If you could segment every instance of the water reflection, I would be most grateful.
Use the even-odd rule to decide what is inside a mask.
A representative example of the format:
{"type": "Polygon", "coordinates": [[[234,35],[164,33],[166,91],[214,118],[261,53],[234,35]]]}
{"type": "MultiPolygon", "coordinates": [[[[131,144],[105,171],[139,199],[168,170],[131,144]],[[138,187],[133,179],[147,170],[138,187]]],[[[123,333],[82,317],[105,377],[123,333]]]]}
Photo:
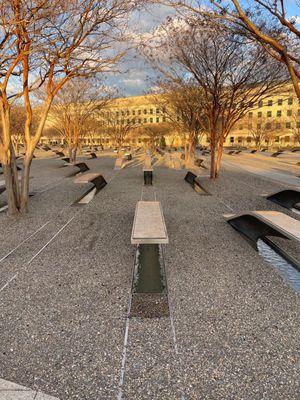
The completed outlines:
{"type": "Polygon", "coordinates": [[[257,243],[258,250],[260,255],[277,270],[283,279],[298,293],[300,293],[300,272],[299,272],[281,256],[262,240],[259,239],[257,243]]]}

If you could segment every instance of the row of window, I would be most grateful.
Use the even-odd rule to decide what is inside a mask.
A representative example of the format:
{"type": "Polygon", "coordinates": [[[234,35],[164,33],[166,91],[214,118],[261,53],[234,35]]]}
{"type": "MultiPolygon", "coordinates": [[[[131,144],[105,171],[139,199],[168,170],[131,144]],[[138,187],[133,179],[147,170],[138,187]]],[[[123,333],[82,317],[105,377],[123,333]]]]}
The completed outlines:
{"type": "MultiPolygon", "coordinates": [[[[153,117],[148,118],[128,119],[124,120],[124,119],[115,121],[117,125],[121,124],[122,125],[126,125],[124,124],[130,125],[141,124],[146,123],[144,124],[151,123],[155,123],[166,122],[166,117],[164,116],[160,117],[151,118],[153,117]]],[[[103,121],[102,120],[102,125],[107,125],[107,122],[103,121]]],[[[110,124],[109,121],[108,124],[110,124]]]]}
{"type": "MultiPolygon", "coordinates": [[[[282,114],[282,110],[277,110],[276,115],[276,117],[280,117],[284,114],[282,114]]],[[[287,109],[287,116],[292,116],[293,114],[293,110],[289,109],[288,111],[287,109]]],[[[258,118],[262,118],[263,117],[263,113],[261,112],[257,112],[257,116],[258,118]]],[[[267,111],[266,116],[268,117],[272,117],[272,111],[267,111]]],[[[253,118],[253,112],[249,112],[248,115],[249,118],[253,118]]],[[[298,109],[297,112],[298,113],[293,115],[295,115],[300,116],[300,109],[298,109]]]]}
{"type": "MultiPolygon", "coordinates": [[[[237,142],[240,143],[244,143],[245,141],[248,143],[252,143],[250,142],[254,141],[254,138],[247,136],[249,137],[238,137],[230,136],[228,141],[231,143],[237,142]]],[[[287,143],[291,141],[291,137],[290,136],[278,137],[280,136],[275,136],[274,138],[274,142],[279,144],[280,140],[285,142],[287,143]]],[[[265,142],[267,143],[269,142],[269,138],[265,138],[265,142]]]]}
{"type": "MultiPolygon", "coordinates": [[[[279,123],[273,124],[274,125],[276,129],[280,129],[284,127],[285,124],[285,127],[285,128],[290,129],[294,127],[295,127],[300,129],[300,121],[297,121],[295,125],[291,122],[287,122],[284,124],[279,123]]],[[[265,124],[265,128],[267,129],[271,129],[272,128],[272,123],[269,122],[265,124]]],[[[262,124],[258,124],[256,125],[257,129],[261,129],[262,128],[262,124]]],[[[248,124],[247,127],[248,129],[252,129],[253,127],[253,125],[252,124],[248,124]]],[[[247,128],[242,125],[241,126],[240,124],[239,129],[240,130],[247,128]]]]}
{"type": "MultiPolygon", "coordinates": [[[[274,101],[270,99],[266,101],[266,103],[265,104],[263,100],[260,100],[258,103],[258,107],[263,107],[265,105],[270,107],[276,104],[276,102],[272,102],[274,101]]],[[[293,105],[294,99],[292,98],[288,98],[287,100],[287,104],[289,105],[293,105]]],[[[278,107],[279,106],[283,105],[283,101],[286,101],[282,99],[278,99],[277,102],[278,107]]]]}
{"type": "MultiPolygon", "coordinates": [[[[146,114],[144,115],[151,114],[149,115],[164,113],[166,112],[166,108],[161,108],[163,109],[157,108],[154,109],[152,108],[148,109],[141,109],[125,110],[117,111],[115,112],[116,117],[123,116],[127,116],[131,115],[136,116],[134,115],[139,115],[146,114]]],[[[108,112],[103,112],[102,111],[101,116],[106,117],[104,116],[108,117],[115,113],[113,112],[107,111],[108,112]]]]}

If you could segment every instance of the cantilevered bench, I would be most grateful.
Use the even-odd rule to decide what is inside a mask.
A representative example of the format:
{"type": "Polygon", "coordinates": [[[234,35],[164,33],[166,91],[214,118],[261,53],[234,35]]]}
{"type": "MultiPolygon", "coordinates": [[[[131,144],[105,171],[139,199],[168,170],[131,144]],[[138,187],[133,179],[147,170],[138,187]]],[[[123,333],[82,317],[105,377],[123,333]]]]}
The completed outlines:
{"type": "Polygon", "coordinates": [[[1,194],[6,190],[6,186],[5,181],[0,181],[0,194],[1,194]]]}
{"type": "Polygon", "coordinates": [[[81,175],[80,176],[76,178],[74,182],[77,183],[82,184],[91,183],[93,184],[92,188],[89,189],[74,203],[79,204],[85,204],[89,203],[98,192],[107,185],[107,183],[103,176],[99,173],[89,173],[81,175]]]}
{"type": "Polygon", "coordinates": [[[131,238],[131,244],[167,244],[169,241],[165,223],[163,213],[160,202],[154,201],[139,201],[136,206],[135,214],[131,238]]]}
{"type": "Polygon", "coordinates": [[[143,166],[144,180],[144,184],[147,185],[152,185],[153,175],[153,170],[151,157],[152,156],[147,154],[145,158],[143,166]]]}
{"type": "Polygon", "coordinates": [[[96,153],[94,152],[90,152],[89,154],[91,159],[96,159],[97,157],[96,153]]]}
{"type": "Polygon", "coordinates": [[[55,151],[56,155],[60,157],[65,157],[65,154],[63,152],[59,151],[55,151]]]}
{"type": "Polygon", "coordinates": [[[186,182],[190,184],[197,193],[205,194],[209,194],[202,186],[200,182],[199,183],[199,178],[195,174],[190,171],[188,171],[184,179],[185,179],[186,182]]]}
{"type": "Polygon", "coordinates": [[[291,210],[295,209],[300,211],[300,190],[295,188],[296,189],[290,189],[282,190],[266,196],[267,199],[284,207],[291,210]]]}
{"type": "Polygon", "coordinates": [[[279,150],[281,151],[277,151],[272,154],[271,153],[271,157],[277,157],[283,153],[283,151],[279,150]]]}
{"type": "Polygon", "coordinates": [[[264,238],[267,236],[273,236],[293,240],[300,243],[300,221],[297,220],[283,213],[274,211],[253,211],[236,215],[232,214],[228,214],[224,215],[228,223],[250,241],[252,246],[257,249],[257,239],[264,238]]]}

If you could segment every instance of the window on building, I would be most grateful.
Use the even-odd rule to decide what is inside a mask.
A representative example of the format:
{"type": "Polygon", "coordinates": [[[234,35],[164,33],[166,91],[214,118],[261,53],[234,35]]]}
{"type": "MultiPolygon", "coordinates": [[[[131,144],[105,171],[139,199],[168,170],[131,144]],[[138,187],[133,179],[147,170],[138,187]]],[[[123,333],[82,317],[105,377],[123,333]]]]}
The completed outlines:
{"type": "Polygon", "coordinates": [[[261,99],[258,103],[258,107],[263,107],[263,102],[261,99]]]}
{"type": "Polygon", "coordinates": [[[281,129],[281,123],[277,123],[276,126],[277,131],[278,130],[281,129]]]}
{"type": "Polygon", "coordinates": [[[234,143],[234,137],[232,135],[230,138],[230,143],[234,143]]]}
{"type": "Polygon", "coordinates": [[[140,125],[142,121],[139,117],[138,122],[140,125]]]}
{"type": "Polygon", "coordinates": [[[286,123],[286,128],[289,129],[291,128],[291,123],[289,122],[286,123]]]}
{"type": "Polygon", "coordinates": [[[132,115],[135,115],[135,110],[132,110],[132,115]]]}
{"type": "Polygon", "coordinates": [[[247,143],[251,143],[252,139],[252,138],[248,136],[246,139],[247,141],[247,143]]]}
{"type": "Polygon", "coordinates": [[[166,122],[166,117],[164,115],[162,118],[163,123],[164,122],[166,122]]]}
{"type": "Polygon", "coordinates": [[[271,123],[266,123],[265,128],[268,130],[272,129],[271,128],[271,123]]]}
{"type": "Polygon", "coordinates": [[[285,136],[284,140],[287,144],[290,140],[290,137],[289,136],[285,136]]]}
{"type": "Polygon", "coordinates": [[[163,107],[162,110],[163,113],[166,113],[166,107],[163,107]]]}
{"type": "Polygon", "coordinates": [[[125,113],[122,109],[121,113],[123,117],[125,114],[125,113]]]}
{"type": "Polygon", "coordinates": [[[133,125],[134,124],[136,123],[136,119],[134,117],[132,120],[133,125]]]}
{"type": "Polygon", "coordinates": [[[117,110],[116,114],[117,118],[119,116],[119,112],[117,110]]]}
{"type": "Polygon", "coordinates": [[[141,115],[141,110],[138,110],[138,115],[141,115]]]}
{"type": "Polygon", "coordinates": [[[153,114],[153,109],[148,110],[150,111],[150,114],[153,114]]]}
{"type": "Polygon", "coordinates": [[[268,111],[267,113],[267,117],[272,117],[272,111],[268,111]]]}
{"type": "Polygon", "coordinates": [[[156,110],[156,114],[159,114],[160,113],[160,109],[158,107],[156,110]]]}
{"type": "Polygon", "coordinates": [[[144,109],[143,113],[144,111],[144,114],[147,114],[147,109],[144,109]]]}
{"type": "Polygon", "coordinates": [[[278,143],[280,138],[278,137],[280,136],[276,136],[275,138],[275,142],[277,142],[278,143]]]}
{"type": "Polygon", "coordinates": [[[253,116],[253,112],[249,112],[248,115],[249,118],[252,118],[253,116]]]}
{"type": "Polygon", "coordinates": [[[160,118],[158,117],[156,117],[156,122],[159,123],[160,122],[160,118]]]}
{"type": "Polygon", "coordinates": [[[288,105],[292,105],[293,103],[293,98],[289,98],[288,101],[288,105]]]}
{"type": "Polygon", "coordinates": [[[268,100],[268,106],[272,106],[273,105],[273,101],[272,100],[268,100]]]}
{"type": "Polygon", "coordinates": [[[257,116],[259,117],[257,118],[261,118],[262,116],[262,112],[258,112],[257,116]]]}
{"type": "Polygon", "coordinates": [[[281,106],[283,103],[283,99],[278,99],[278,106],[281,106]]]}
{"type": "Polygon", "coordinates": [[[287,110],[287,116],[292,116],[292,110],[287,110]]]}
{"type": "Polygon", "coordinates": [[[254,103],[253,102],[249,102],[249,108],[253,108],[254,107],[254,103]]]}
{"type": "Polygon", "coordinates": [[[277,115],[276,113],[277,117],[281,117],[282,115],[282,111],[281,110],[277,110],[277,115]]]}
{"type": "Polygon", "coordinates": [[[300,128],[300,121],[297,121],[296,123],[296,127],[299,128],[300,128]]]}
{"type": "Polygon", "coordinates": [[[144,118],[144,123],[147,123],[147,118],[144,118]]]}
{"type": "Polygon", "coordinates": [[[150,118],[150,123],[153,123],[153,118],[150,118]]]}
{"type": "Polygon", "coordinates": [[[238,137],[238,143],[242,143],[243,139],[243,137],[238,137]]]}
{"type": "Polygon", "coordinates": [[[129,126],[130,123],[130,119],[127,119],[127,123],[129,126]]]}
{"type": "Polygon", "coordinates": [[[130,114],[130,111],[128,109],[127,111],[127,116],[131,115],[130,114]]]}

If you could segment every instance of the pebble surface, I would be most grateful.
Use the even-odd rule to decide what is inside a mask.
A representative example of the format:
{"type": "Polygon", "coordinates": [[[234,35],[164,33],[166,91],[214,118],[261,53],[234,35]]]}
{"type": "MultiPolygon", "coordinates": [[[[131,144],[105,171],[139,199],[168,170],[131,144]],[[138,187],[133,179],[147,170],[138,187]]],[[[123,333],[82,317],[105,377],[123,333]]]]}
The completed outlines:
{"type": "MultiPolygon", "coordinates": [[[[76,183],[69,175],[73,167],[62,167],[63,161],[56,159],[33,159],[31,188],[36,194],[30,201],[30,213],[23,218],[10,218],[4,213],[0,214],[0,259],[33,234],[9,256],[0,262],[0,289],[16,274],[18,275],[0,292],[0,378],[13,382],[64,400],[101,400],[116,399],[121,388],[122,399],[134,400],[144,399],[271,400],[299,400],[300,298],[239,234],[224,221],[223,214],[251,210],[275,210],[299,217],[261,197],[261,192],[280,190],[284,185],[231,166],[224,167],[218,180],[213,182],[205,177],[199,179],[210,195],[197,194],[183,179],[187,171],[166,168],[160,159],[154,170],[154,187],[143,188],[142,164],[134,163],[119,171],[114,171],[114,158],[107,156],[92,160],[78,159],[87,163],[92,172],[101,172],[108,183],[87,206],[73,207],[74,202],[90,185],[76,183]],[[136,202],[145,199],[161,201],[170,243],[163,247],[167,278],[170,315],[159,318],[127,318],[135,250],[130,243],[130,238],[136,202]],[[124,382],[120,389],[119,383],[126,323],[128,327],[124,382]]],[[[290,242],[287,247],[297,256],[300,251],[290,242]]],[[[4,192],[0,197],[0,203],[6,201],[4,192]]]]}

